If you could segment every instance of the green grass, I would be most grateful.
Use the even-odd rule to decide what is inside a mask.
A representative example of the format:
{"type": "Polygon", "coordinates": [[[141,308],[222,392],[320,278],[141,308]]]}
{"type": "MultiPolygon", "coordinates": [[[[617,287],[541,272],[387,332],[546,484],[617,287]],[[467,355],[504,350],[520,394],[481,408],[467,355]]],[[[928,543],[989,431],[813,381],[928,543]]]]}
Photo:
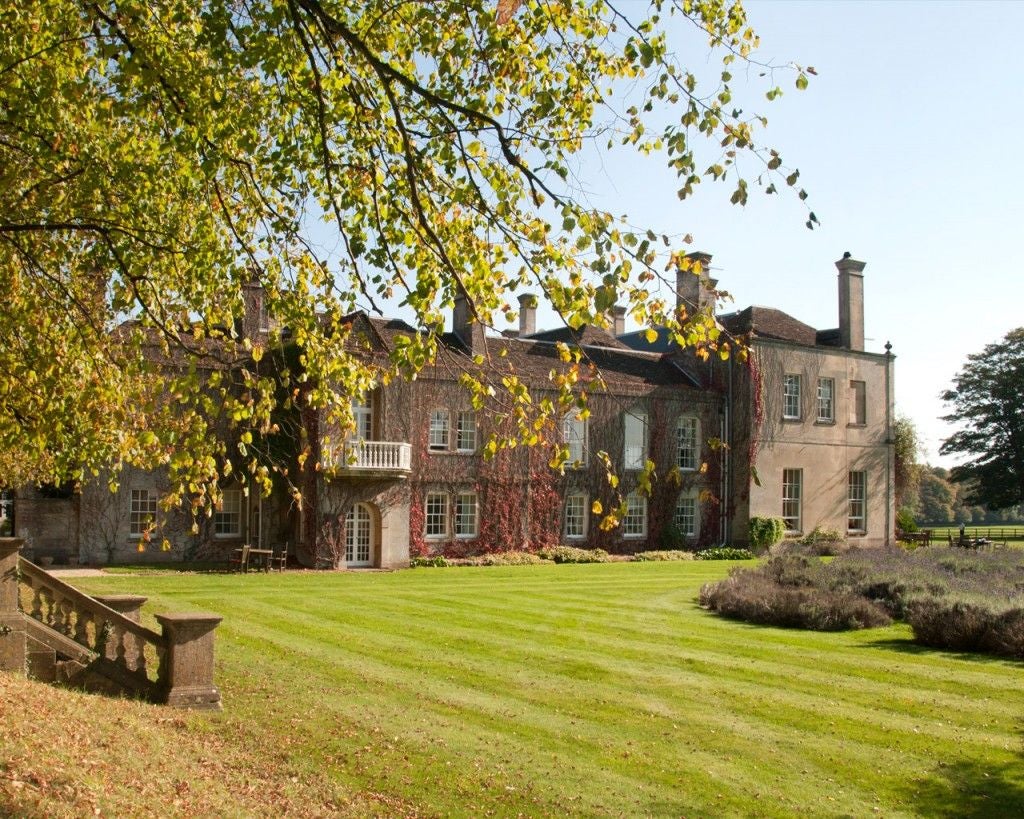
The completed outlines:
{"type": "Polygon", "coordinates": [[[918,649],[904,626],[855,633],[823,634],[747,626],[701,611],[694,601],[701,583],[723,576],[728,564],[677,562],[496,568],[423,569],[394,573],[303,573],[232,575],[147,575],[76,579],[75,584],[91,592],[149,594],[146,612],[207,608],[224,616],[217,643],[217,681],[224,698],[224,713],[188,717],[189,733],[215,733],[230,757],[232,745],[258,744],[283,781],[317,782],[344,794],[375,796],[373,813],[724,816],[852,815],[1003,816],[1024,812],[1024,689],[1021,663],[918,649]]]}

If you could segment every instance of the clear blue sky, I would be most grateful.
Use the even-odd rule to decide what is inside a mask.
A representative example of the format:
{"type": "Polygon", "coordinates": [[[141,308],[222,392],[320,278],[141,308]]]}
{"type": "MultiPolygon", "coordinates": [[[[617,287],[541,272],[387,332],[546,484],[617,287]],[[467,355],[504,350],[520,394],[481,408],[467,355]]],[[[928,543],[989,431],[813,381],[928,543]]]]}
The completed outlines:
{"type": "Polygon", "coordinates": [[[847,250],[866,263],[865,276],[867,349],[880,352],[888,339],[896,356],[896,408],[916,421],[930,463],[952,463],[937,456],[938,445],[952,430],[938,418],[946,411],[939,397],[968,355],[1024,323],[1022,267],[1018,252],[1022,235],[1024,180],[1024,59],[1018,38],[1024,29],[1024,2],[775,2],[751,0],[747,7],[751,23],[761,37],[760,57],[780,63],[795,61],[818,70],[807,91],[797,93],[789,76],[779,74],[786,96],[773,103],[753,101],[770,119],[765,141],[779,149],[787,163],[798,167],[821,227],[812,232],[803,227],[805,211],[795,199],[752,194],[745,209],[727,204],[729,188],[707,189],[690,202],[678,202],[670,176],[655,162],[631,161],[617,154],[581,171],[594,193],[594,203],[662,232],[694,235],[694,247],[713,253],[715,274],[739,307],[755,304],[775,306],[818,328],[838,326],[835,261],[847,250]]]}

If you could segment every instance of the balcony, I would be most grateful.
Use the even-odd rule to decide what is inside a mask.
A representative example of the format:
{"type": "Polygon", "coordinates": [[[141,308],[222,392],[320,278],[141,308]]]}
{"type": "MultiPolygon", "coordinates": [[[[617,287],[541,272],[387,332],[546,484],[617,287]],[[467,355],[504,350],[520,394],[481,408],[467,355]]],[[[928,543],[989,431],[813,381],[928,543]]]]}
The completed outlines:
{"type": "Polygon", "coordinates": [[[349,477],[387,477],[404,478],[411,472],[411,444],[402,442],[354,440],[345,442],[340,458],[334,469],[337,475],[349,477]]]}

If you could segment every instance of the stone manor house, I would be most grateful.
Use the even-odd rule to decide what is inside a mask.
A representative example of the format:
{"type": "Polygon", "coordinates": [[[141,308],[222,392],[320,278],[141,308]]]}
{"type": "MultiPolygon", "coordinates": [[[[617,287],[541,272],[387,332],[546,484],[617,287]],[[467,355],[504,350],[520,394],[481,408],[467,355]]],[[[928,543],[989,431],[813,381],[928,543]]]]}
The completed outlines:
{"type": "MultiPolygon", "coordinates": [[[[703,359],[673,345],[664,331],[651,343],[644,332],[624,333],[624,308],[614,309],[611,330],[593,327],[536,331],[535,298],[522,295],[518,330],[493,337],[472,321],[465,300],[455,303],[452,330],[443,336],[443,356],[414,381],[397,381],[353,402],[356,429],[331,438],[344,442],[323,454],[330,468],[303,472],[303,509],[297,509],[283,488],[266,498],[248,497],[237,487],[225,487],[222,506],[194,536],[188,516],[171,514],[160,525],[172,548],[138,551],[139,537],[156,515],[163,475],[135,470],[122,476],[116,495],[98,483],[73,491],[50,487],[6,489],[0,496],[0,533],[26,538],[26,555],[92,563],[225,558],[242,543],[271,547],[288,544],[292,563],[308,566],[393,567],[407,565],[411,556],[538,548],[563,543],[627,553],[670,546],[745,545],[751,516],[781,517],[792,535],[825,526],[869,547],[894,541],[893,420],[893,355],[864,351],[863,264],[846,254],[838,263],[838,328],[818,330],[777,309],[757,306],[715,317],[723,329],[749,345],[748,361],[703,359]],[[481,447],[506,421],[500,405],[475,411],[457,380],[460,372],[489,368],[488,377],[514,375],[538,392],[551,389],[548,373],[559,366],[558,341],[581,348],[588,363],[584,384],[600,375],[605,387],[591,391],[588,418],[569,412],[553,432],[569,447],[570,463],[561,474],[549,469],[546,449],[519,447],[484,459],[481,447]],[[618,527],[605,531],[593,509],[596,500],[604,510],[626,504],[618,527]],[[649,492],[638,491],[638,476],[648,458],[654,462],[656,478],[649,492]],[[611,490],[599,452],[606,452],[621,480],[617,490],[611,490]],[[473,358],[486,351],[485,365],[473,358]]],[[[385,358],[398,336],[416,331],[404,321],[352,314],[352,340],[368,359],[385,358]]],[[[714,307],[709,255],[695,254],[705,273],[679,272],[676,296],[687,309],[714,307]]],[[[260,291],[249,289],[244,333],[266,333],[260,291]]],[[[320,441],[329,433],[315,413],[306,413],[307,429],[320,441]]]]}

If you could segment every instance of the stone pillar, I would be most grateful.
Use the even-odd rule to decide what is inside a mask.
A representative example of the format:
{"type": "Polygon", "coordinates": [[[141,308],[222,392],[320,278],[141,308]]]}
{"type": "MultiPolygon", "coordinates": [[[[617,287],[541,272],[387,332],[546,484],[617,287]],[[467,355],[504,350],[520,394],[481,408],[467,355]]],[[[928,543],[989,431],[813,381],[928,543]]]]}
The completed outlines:
{"type": "Polygon", "coordinates": [[[19,607],[18,559],[25,540],[19,538],[0,538],[0,670],[18,672],[24,675],[26,667],[26,631],[24,617],[19,607]]]}
{"type": "Polygon", "coordinates": [[[148,598],[144,596],[124,594],[116,595],[97,595],[93,598],[121,614],[127,618],[139,624],[140,620],[140,610],[148,598]]]}
{"type": "Polygon", "coordinates": [[[214,631],[223,619],[219,616],[207,613],[174,613],[155,616],[161,625],[167,645],[167,654],[161,676],[162,696],[165,703],[174,707],[214,710],[221,710],[220,692],[213,684],[214,652],[214,631]]]}

